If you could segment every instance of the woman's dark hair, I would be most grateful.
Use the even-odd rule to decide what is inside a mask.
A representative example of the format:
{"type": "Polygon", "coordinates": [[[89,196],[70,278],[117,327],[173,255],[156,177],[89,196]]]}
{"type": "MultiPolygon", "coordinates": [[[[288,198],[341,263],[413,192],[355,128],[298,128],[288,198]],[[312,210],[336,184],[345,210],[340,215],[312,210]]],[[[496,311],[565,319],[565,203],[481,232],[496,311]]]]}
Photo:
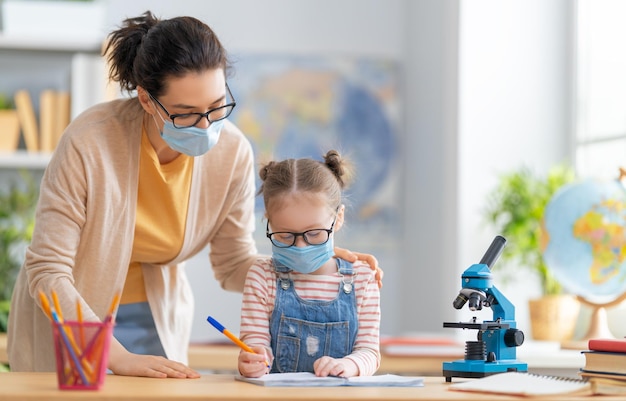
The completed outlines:
{"type": "Polygon", "coordinates": [[[122,26],[108,35],[108,41],[103,51],[103,56],[107,57],[110,66],[109,77],[112,81],[117,81],[124,90],[130,92],[141,86],[154,96],[160,96],[165,90],[165,85],[168,77],[179,77],[191,72],[200,72],[212,69],[222,68],[226,73],[230,66],[227,53],[210,27],[196,18],[186,16],[161,20],[156,18],[149,10],[140,16],[124,20],[122,26]]]}

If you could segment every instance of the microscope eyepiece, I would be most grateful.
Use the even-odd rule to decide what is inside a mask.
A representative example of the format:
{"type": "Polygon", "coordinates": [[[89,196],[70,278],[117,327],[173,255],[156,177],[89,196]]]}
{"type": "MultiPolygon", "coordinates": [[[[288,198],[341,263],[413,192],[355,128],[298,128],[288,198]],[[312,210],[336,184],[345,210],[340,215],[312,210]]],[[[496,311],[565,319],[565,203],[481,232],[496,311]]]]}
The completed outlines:
{"type": "Polygon", "coordinates": [[[494,239],[484,255],[481,259],[480,264],[484,264],[491,268],[502,252],[504,248],[507,240],[503,237],[498,235],[494,239]]]}

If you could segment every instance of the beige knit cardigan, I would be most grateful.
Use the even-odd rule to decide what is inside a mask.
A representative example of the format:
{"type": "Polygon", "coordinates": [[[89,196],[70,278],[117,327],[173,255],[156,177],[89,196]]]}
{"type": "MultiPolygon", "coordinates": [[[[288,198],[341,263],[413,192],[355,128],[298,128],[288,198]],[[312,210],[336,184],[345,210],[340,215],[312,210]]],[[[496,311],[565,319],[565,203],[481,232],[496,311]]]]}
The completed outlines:
{"type": "MultiPolygon", "coordinates": [[[[130,260],[133,243],[141,136],[144,113],[136,97],[97,105],[78,116],[67,128],[43,176],[33,238],[18,276],[12,300],[8,330],[8,350],[11,369],[15,371],[54,371],[55,361],[50,323],[39,306],[39,290],[49,295],[53,289],[58,293],[66,320],[75,318],[76,300],[81,300],[84,319],[89,320],[103,319],[115,294],[122,290],[130,260]]],[[[210,245],[209,259],[216,278],[225,289],[241,291],[247,271],[257,256],[252,234],[254,229],[254,162],[250,143],[234,125],[227,122],[216,146],[203,156],[195,158],[184,241],[179,256],[163,265],[143,265],[147,296],[159,335],[168,358],[186,363],[193,312],[193,296],[184,269],[183,262],[210,245]]]]}

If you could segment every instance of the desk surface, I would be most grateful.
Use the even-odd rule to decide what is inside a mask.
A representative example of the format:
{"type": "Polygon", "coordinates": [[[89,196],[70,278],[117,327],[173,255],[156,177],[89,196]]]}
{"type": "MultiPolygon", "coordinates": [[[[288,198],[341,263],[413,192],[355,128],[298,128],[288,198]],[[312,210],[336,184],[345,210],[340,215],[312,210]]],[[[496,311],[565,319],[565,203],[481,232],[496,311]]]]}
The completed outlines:
{"type": "MultiPolygon", "coordinates": [[[[0,374],[0,392],[2,399],[7,401],[60,400],[106,400],[110,401],[151,400],[223,400],[228,401],[247,400],[338,401],[361,400],[383,400],[387,401],[406,400],[476,400],[484,397],[476,393],[449,391],[444,379],[440,377],[425,377],[425,387],[390,388],[342,387],[290,388],[266,387],[235,381],[233,375],[205,375],[198,379],[159,379],[128,377],[112,375],[107,376],[104,386],[100,390],[92,391],[58,390],[55,373],[27,373],[9,372],[0,374]]],[[[489,400],[519,400],[519,397],[488,395],[489,400]]],[[[601,401],[623,400],[624,397],[602,396],[601,401]]],[[[589,400],[589,397],[570,397],[569,400],[589,400]]]]}
{"type": "MultiPolygon", "coordinates": [[[[584,364],[584,357],[579,351],[569,350],[559,350],[557,344],[543,343],[530,343],[520,347],[517,358],[528,363],[530,371],[537,373],[576,377],[578,371],[584,364]]],[[[189,349],[189,366],[202,372],[221,373],[231,373],[236,371],[239,348],[229,343],[228,345],[204,344],[192,344],[189,349]]],[[[440,376],[443,362],[462,358],[462,355],[419,355],[407,356],[383,354],[378,374],[389,373],[432,376],[440,376]]],[[[7,363],[6,344],[6,335],[0,332],[0,363],[7,363]]]]}
{"type": "MultiPolygon", "coordinates": [[[[517,358],[527,363],[531,372],[541,374],[548,374],[572,377],[578,377],[577,371],[584,366],[584,357],[579,350],[560,350],[557,343],[529,343],[519,349],[517,358]]],[[[387,373],[433,376],[440,376],[442,372],[442,362],[464,358],[462,352],[457,355],[449,353],[445,355],[434,354],[408,355],[395,355],[383,354],[378,374],[387,373]]],[[[231,373],[236,371],[239,348],[232,345],[196,345],[189,346],[189,366],[200,371],[210,371],[214,373],[231,373]]]]}
{"type": "MultiPolygon", "coordinates": [[[[200,371],[210,371],[216,373],[227,373],[236,372],[237,368],[237,360],[240,349],[232,345],[199,345],[195,344],[190,346],[188,355],[189,359],[189,366],[200,371]]],[[[413,356],[397,356],[383,355],[381,359],[381,364],[378,373],[392,373],[418,375],[440,375],[442,370],[442,362],[464,357],[460,354],[458,355],[421,355],[417,357],[413,356]]]]}

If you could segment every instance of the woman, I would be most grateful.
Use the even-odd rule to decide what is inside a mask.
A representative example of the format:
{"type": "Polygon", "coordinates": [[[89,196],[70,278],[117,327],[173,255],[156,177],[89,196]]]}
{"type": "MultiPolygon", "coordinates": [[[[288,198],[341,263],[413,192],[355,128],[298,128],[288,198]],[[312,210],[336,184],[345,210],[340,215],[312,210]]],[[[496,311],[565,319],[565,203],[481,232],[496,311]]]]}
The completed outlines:
{"type": "Polygon", "coordinates": [[[187,16],[159,21],[148,11],[139,17],[127,19],[119,29],[112,32],[105,50],[110,66],[110,77],[128,91],[136,91],[136,97],[100,104],[82,113],[67,128],[42,179],[33,238],[15,285],[8,331],[8,352],[12,371],[54,371],[55,364],[50,325],[38,303],[38,293],[57,293],[66,319],[75,320],[76,302],[80,302],[85,320],[103,320],[115,295],[122,293],[107,367],[115,374],[155,377],[199,377],[186,363],[193,310],[192,292],[181,264],[210,244],[210,263],[223,288],[241,292],[247,271],[258,255],[252,236],[254,228],[254,169],[251,145],[240,131],[226,119],[236,104],[225,81],[228,64],[226,52],[211,29],[199,20],[187,16]]]}

